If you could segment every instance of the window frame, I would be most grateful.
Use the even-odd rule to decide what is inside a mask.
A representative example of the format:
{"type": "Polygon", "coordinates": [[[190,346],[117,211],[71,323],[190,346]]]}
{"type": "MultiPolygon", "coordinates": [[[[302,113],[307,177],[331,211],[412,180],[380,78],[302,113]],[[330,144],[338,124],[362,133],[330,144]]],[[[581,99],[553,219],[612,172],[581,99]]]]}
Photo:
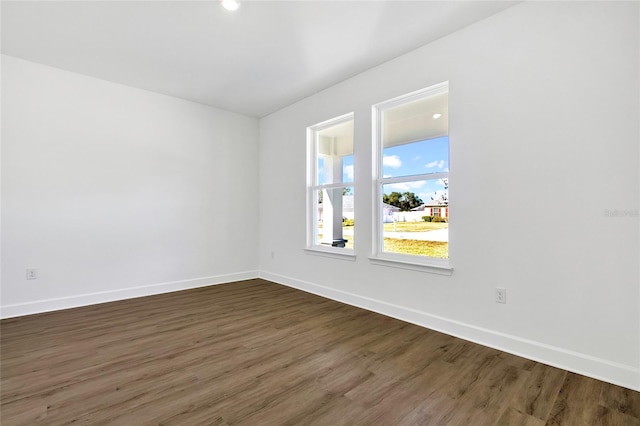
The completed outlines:
{"type": "MultiPolygon", "coordinates": [[[[447,178],[450,192],[451,184],[449,172],[429,173],[414,175],[383,178],[383,115],[385,111],[416,101],[444,93],[449,93],[449,82],[446,81],[378,103],[372,106],[372,137],[373,141],[372,166],[372,217],[372,253],[369,258],[371,262],[375,264],[447,275],[451,275],[453,271],[450,254],[447,259],[388,252],[384,252],[384,239],[382,201],[382,191],[383,185],[447,178]]],[[[448,130],[447,134],[448,138],[450,134],[448,130]]],[[[449,154],[449,164],[451,159],[449,154]]]]}
{"type": "MultiPolygon", "coordinates": [[[[307,166],[306,199],[306,244],[305,249],[308,253],[349,260],[355,260],[355,250],[347,247],[335,247],[322,244],[316,242],[316,235],[318,219],[318,190],[352,187],[354,194],[354,218],[355,216],[355,174],[353,181],[346,182],[318,184],[317,180],[318,176],[317,136],[322,130],[351,121],[355,122],[355,115],[353,111],[316,124],[311,126],[307,127],[307,166]]],[[[354,134],[353,147],[354,152],[353,156],[355,161],[355,136],[354,134]]],[[[354,225],[354,240],[357,232],[354,225]]]]}

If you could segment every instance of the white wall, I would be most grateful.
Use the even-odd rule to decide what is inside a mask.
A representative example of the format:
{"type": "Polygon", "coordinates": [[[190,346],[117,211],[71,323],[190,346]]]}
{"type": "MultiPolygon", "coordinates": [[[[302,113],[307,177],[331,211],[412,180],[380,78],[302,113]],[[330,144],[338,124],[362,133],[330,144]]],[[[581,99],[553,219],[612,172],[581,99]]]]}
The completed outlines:
{"type": "Polygon", "coordinates": [[[640,390],[639,197],[639,3],[608,2],[532,2],[519,5],[330,88],[260,120],[260,266],[262,277],[388,314],[524,356],[640,390]],[[451,196],[450,254],[455,273],[449,277],[370,264],[367,257],[371,251],[371,104],[448,80],[450,84],[451,196]],[[356,262],[305,254],[305,127],[351,111],[355,112],[356,212],[356,262]],[[499,198],[502,214],[494,219],[476,212],[485,199],[499,198]],[[494,304],[494,286],[507,288],[507,305],[494,304]],[[624,216],[609,217],[605,209],[626,212],[624,216]]]}
{"type": "Polygon", "coordinates": [[[257,276],[257,169],[258,120],[241,115],[44,66],[8,56],[2,56],[2,316],[4,317],[168,291],[257,276]],[[39,279],[26,281],[25,268],[38,268],[39,279]]]}

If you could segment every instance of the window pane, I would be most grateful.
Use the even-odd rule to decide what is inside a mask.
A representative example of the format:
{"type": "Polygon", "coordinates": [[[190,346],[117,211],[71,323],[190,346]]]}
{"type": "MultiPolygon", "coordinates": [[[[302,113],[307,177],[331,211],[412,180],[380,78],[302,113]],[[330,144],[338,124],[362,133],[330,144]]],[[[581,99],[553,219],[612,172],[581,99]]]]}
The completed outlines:
{"type": "Polygon", "coordinates": [[[432,173],[449,172],[449,138],[445,136],[437,138],[388,147],[383,149],[382,166],[382,178],[408,176],[432,173]]]}
{"type": "Polygon", "coordinates": [[[337,188],[320,190],[316,190],[316,194],[318,202],[318,207],[316,229],[315,233],[316,239],[315,244],[327,245],[328,246],[354,248],[354,192],[353,187],[345,187],[343,188],[337,188]]]}
{"type": "Polygon", "coordinates": [[[342,182],[348,183],[352,183],[354,180],[354,155],[343,156],[343,173],[342,182]]]}
{"type": "Polygon", "coordinates": [[[383,134],[383,147],[388,147],[420,140],[432,139],[448,135],[448,93],[443,93],[404,103],[398,106],[385,109],[382,116],[383,134]]]}
{"type": "Polygon", "coordinates": [[[317,174],[317,185],[327,184],[346,182],[353,182],[353,120],[350,120],[318,131],[316,136],[317,174]]]}
{"type": "Polygon", "coordinates": [[[442,93],[402,104],[382,111],[382,177],[399,177],[449,171],[448,110],[448,93],[442,93]]]}
{"type": "Polygon", "coordinates": [[[382,185],[382,203],[383,251],[388,252],[440,258],[448,258],[448,221],[449,217],[448,194],[448,179],[434,179],[382,185]]]}

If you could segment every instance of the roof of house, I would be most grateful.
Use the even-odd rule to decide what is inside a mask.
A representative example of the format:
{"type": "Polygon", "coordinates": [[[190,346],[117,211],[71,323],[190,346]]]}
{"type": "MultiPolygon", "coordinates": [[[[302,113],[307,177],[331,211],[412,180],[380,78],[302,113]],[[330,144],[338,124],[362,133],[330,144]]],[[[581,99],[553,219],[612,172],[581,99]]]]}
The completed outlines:
{"type": "Polygon", "coordinates": [[[393,211],[400,211],[400,208],[396,206],[391,205],[386,203],[382,203],[383,205],[383,209],[387,209],[393,211]]]}
{"type": "Polygon", "coordinates": [[[426,208],[439,207],[448,207],[448,204],[444,204],[436,200],[431,200],[425,203],[424,203],[419,206],[412,209],[410,210],[415,211],[422,211],[426,208]]]}

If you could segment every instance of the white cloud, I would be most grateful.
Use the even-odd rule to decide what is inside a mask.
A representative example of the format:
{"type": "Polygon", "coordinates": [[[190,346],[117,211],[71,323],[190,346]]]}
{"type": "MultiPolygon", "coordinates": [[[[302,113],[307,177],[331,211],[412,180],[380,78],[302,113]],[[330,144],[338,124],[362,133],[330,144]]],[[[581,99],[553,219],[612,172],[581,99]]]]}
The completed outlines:
{"type": "Polygon", "coordinates": [[[390,156],[383,156],[383,165],[387,167],[394,168],[399,168],[402,166],[402,162],[399,157],[398,155],[394,155],[390,156]]]}
{"type": "Polygon", "coordinates": [[[391,191],[402,192],[415,192],[415,190],[420,188],[425,185],[426,181],[416,181],[414,182],[407,182],[397,183],[385,185],[385,193],[389,188],[391,191]]]}
{"type": "Polygon", "coordinates": [[[344,172],[346,176],[349,180],[353,180],[354,176],[354,165],[348,165],[344,166],[344,172]]]}
{"type": "Polygon", "coordinates": [[[436,167],[440,169],[442,169],[445,163],[445,161],[443,160],[438,160],[427,163],[425,166],[427,168],[432,168],[436,167]]]}
{"type": "Polygon", "coordinates": [[[385,174],[384,173],[383,178],[389,178],[394,176],[389,174],[385,174]]]}

